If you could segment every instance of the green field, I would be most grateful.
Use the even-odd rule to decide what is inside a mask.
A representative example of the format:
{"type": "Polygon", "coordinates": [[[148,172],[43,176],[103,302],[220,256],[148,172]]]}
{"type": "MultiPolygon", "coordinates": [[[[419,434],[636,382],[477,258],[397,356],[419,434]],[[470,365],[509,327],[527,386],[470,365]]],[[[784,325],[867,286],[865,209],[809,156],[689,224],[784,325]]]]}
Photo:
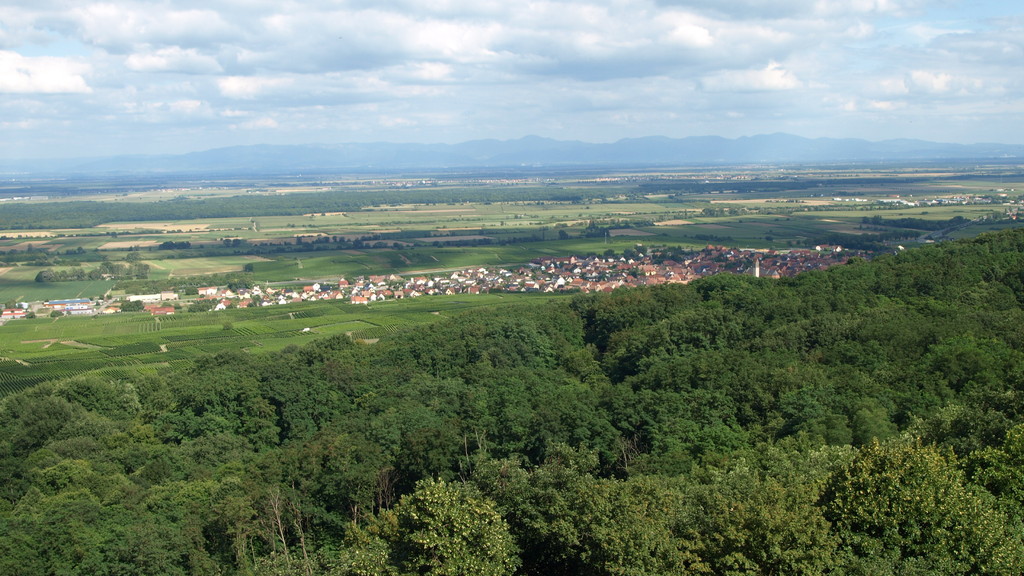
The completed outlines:
{"type": "Polygon", "coordinates": [[[31,266],[14,266],[16,267],[0,268],[0,303],[15,301],[41,301],[57,299],[80,298],[95,298],[104,294],[111,289],[113,282],[104,280],[51,283],[42,283],[34,281],[36,276],[42,268],[31,266]]]}
{"type": "Polygon", "coordinates": [[[150,278],[165,278],[214,274],[241,271],[246,264],[260,262],[265,259],[254,256],[237,256],[228,255],[224,256],[174,259],[148,259],[143,261],[150,265],[150,278]]]}
{"type": "Polygon", "coordinates": [[[441,296],[375,303],[365,307],[342,301],[325,301],[247,309],[231,309],[218,312],[187,313],[158,317],[142,312],[86,317],[70,317],[12,320],[0,326],[0,396],[41,381],[65,378],[91,370],[117,377],[132,372],[152,372],[201,355],[226,350],[275,351],[290,345],[300,345],[314,339],[343,333],[357,340],[372,342],[416,325],[426,324],[479,306],[499,306],[531,300],[543,300],[543,295],[507,295],[441,296]]]}

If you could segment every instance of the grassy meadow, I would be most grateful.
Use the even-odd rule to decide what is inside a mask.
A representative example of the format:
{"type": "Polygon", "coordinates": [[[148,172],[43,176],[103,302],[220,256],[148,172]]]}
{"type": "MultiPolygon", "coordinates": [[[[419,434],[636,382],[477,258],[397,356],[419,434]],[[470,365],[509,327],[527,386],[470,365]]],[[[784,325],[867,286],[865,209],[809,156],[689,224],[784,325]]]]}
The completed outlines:
{"type": "Polygon", "coordinates": [[[300,345],[314,339],[340,334],[371,343],[412,326],[427,324],[478,306],[500,306],[518,302],[543,300],[537,295],[495,295],[423,297],[406,301],[377,302],[366,306],[353,305],[345,301],[321,301],[247,309],[230,309],[218,312],[186,313],[155,317],[146,312],[132,312],[84,317],[38,318],[12,321],[0,326],[0,395],[46,380],[63,378],[94,370],[113,376],[124,375],[127,371],[150,372],[191,359],[198,355],[227,350],[276,351],[290,345],[300,345]]]}
{"type": "Polygon", "coordinates": [[[41,283],[35,281],[35,276],[44,268],[33,266],[9,266],[0,268],[0,303],[15,301],[39,301],[74,298],[94,298],[103,296],[112,287],[113,282],[104,280],[51,283],[41,283]]]}

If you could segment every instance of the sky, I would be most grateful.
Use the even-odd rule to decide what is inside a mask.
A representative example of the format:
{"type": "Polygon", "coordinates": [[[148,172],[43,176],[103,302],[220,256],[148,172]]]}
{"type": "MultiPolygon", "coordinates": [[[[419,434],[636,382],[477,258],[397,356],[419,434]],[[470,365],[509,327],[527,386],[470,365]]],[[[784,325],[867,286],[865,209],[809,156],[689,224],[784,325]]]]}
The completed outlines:
{"type": "Polygon", "coordinates": [[[484,138],[514,139],[529,135],[599,143],[646,136],[748,136],[781,132],[802,136],[868,139],[917,138],[941,142],[1024,144],[1024,8],[1015,0],[311,0],[32,0],[0,0],[0,155],[6,158],[90,157],[124,154],[176,154],[234,145],[375,142],[455,143],[484,138]]]}

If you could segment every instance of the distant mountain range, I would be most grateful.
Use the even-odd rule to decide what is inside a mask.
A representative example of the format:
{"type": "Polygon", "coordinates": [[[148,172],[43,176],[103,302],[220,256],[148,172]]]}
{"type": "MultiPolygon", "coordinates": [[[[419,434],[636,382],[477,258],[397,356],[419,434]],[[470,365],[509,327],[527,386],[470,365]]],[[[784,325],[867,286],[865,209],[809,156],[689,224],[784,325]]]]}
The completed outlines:
{"type": "Polygon", "coordinates": [[[478,140],[455,144],[358,143],[313,145],[257,145],[229,147],[178,155],[138,156],[63,160],[0,161],[0,173],[71,173],[84,174],[137,173],[166,174],[179,173],[258,174],[313,173],[423,169],[471,169],[533,167],[578,167],[726,165],[760,163],[774,164],[951,161],[1006,161],[1024,157],[1024,146],[989,143],[966,145],[903,139],[872,142],[860,139],[806,138],[785,134],[773,134],[731,139],[714,136],[691,137],[676,139],[658,136],[626,139],[604,144],[557,140],[533,136],[512,140],[478,140]]]}

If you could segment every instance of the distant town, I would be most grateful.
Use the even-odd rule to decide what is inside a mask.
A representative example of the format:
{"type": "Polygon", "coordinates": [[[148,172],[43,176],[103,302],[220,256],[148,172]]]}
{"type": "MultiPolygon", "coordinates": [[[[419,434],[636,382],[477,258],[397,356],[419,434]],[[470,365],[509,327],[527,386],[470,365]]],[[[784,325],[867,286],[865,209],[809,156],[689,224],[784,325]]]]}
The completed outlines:
{"type": "Polygon", "coordinates": [[[105,302],[84,299],[69,299],[30,303],[26,302],[4,309],[0,321],[29,317],[33,315],[79,315],[108,314],[131,310],[144,310],[153,315],[169,315],[184,311],[210,311],[257,306],[276,306],[315,300],[344,300],[359,306],[382,301],[426,296],[506,292],[511,293],[610,292],[619,288],[674,283],[688,283],[698,278],[722,273],[743,274],[769,278],[791,277],[805,271],[823,269],[846,262],[850,257],[867,255],[838,246],[820,245],[812,249],[798,249],[782,251],[741,249],[711,246],[699,251],[677,254],[654,249],[648,254],[639,246],[621,255],[538,258],[526,265],[508,269],[479,267],[453,271],[406,275],[373,275],[314,282],[305,286],[277,287],[267,285],[235,290],[216,286],[201,287],[195,297],[184,301],[176,291],[127,295],[105,302]]]}

